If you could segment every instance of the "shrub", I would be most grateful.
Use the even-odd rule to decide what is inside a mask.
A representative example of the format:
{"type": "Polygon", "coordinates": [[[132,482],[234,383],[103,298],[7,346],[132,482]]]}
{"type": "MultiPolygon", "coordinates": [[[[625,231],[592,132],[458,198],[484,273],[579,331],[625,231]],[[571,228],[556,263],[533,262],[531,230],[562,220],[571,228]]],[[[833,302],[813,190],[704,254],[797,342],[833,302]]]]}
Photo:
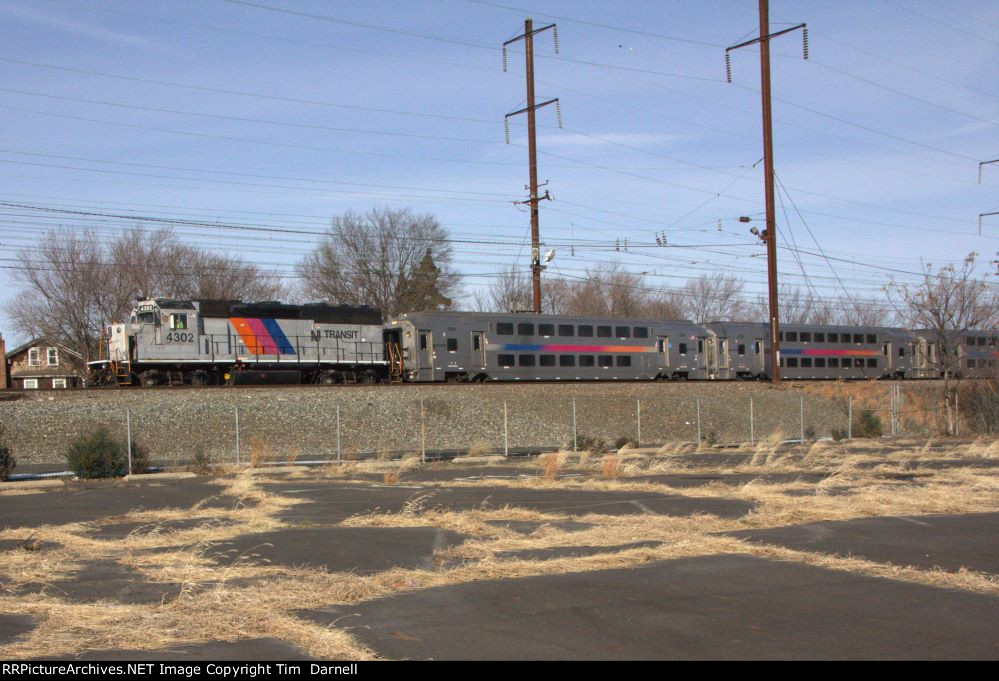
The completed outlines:
{"type": "Polygon", "coordinates": [[[100,427],[95,430],[77,437],[70,445],[65,455],[70,468],[79,478],[94,478],[119,477],[125,475],[127,463],[126,445],[113,438],[107,428],[100,427]]]}
{"type": "Polygon", "coordinates": [[[148,473],[150,466],[150,462],[148,449],[143,446],[133,442],[131,454],[131,469],[133,474],[141,474],[148,473]]]}
{"type": "Polygon", "coordinates": [[[620,474],[620,460],[618,456],[612,455],[608,455],[602,458],[601,477],[605,479],[616,479],[620,474]]]}
{"type": "Polygon", "coordinates": [[[965,421],[970,425],[974,432],[991,435],[999,431],[999,382],[992,380],[988,380],[969,385],[960,397],[961,411],[965,421]]]}
{"type": "Polygon", "coordinates": [[[881,437],[883,434],[883,426],[879,417],[871,409],[863,409],[853,424],[853,437],[868,438],[881,437]]]}
{"type": "Polygon", "coordinates": [[[492,447],[489,441],[483,440],[475,440],[467,450],[467,456],[472,457],[480,457],[492,455],[492,447]]]}
{"type": "Polygon", "coordinates": [[[719,436],[715,430],[709,430],[705,437],[705,443],[708,445],[713,447],[717,445],[719,441],[719,436]]]}
{"type": "Polygon", "coordinates": [[[847,430],[844,428],[832,428],[831,432],[831,436],[833,440],[838,442],[847,439],[847,430]]]}
{"type": "Polygon", "coordinates": [[[604,439],[596,436],[577,435],[577,449],[580,451],[585,451],[591,454],[598,455],[606,453],[607,449],[607,444],[604,439]]]}
{"type": "Polygon", "coordinates": [[[2,427],[0,427],[0,481],[6,481],[12,471],[16,466],[16,460],[13,455],[9,446],[7,445],[2,427]]]}
{"type": "Polygon", "coordinates": [[[623,448],[632,448],[637,447],[637,443],[631,438],[627,436],[620,436],[615,441],[615,448],[619,450],[623,448]]]}
{"type": "Polygon", "coordinates": [[[212,471],[211,461],[210,457],[205,451],[203,447],[199,447],[195,450],[192,462],[192,468],[193,472],[199,475],[209,475],[212,471]]]}
{"type": "Polygon", "coordinates": [[[817,440],[817,434],[816,430],[813,426],[809,426],[805,428],[804,435],[805,440],[813,442],[817,440]]]}

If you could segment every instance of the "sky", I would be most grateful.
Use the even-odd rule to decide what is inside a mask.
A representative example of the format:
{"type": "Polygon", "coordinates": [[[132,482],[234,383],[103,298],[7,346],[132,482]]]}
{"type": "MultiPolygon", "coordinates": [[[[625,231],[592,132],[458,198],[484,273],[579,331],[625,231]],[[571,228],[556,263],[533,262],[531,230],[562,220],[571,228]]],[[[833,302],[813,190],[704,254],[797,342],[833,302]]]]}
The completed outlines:
{"type": "MultiPolygon", "coordinates": [[[[511,117],[509,144],[504,139],[504,116],[526,105],[523,43],[512,44],[504,72],[501,44],[523,32],[525,16],[558,27],[559,54],[555,54],[551,30],[535,36],[537,100],[558,98],[563,128],[553,105],[538,111],[539,176],[554,199],[541,205],[542,248],[557,251],[545,276],[584,277],[587,268],[615,261],[657,290],[680,286],[690,276],[722,272],[742,277],[751,300],[766,291],[765,249],[748,230],[764,216],[759,52],[749,47],[732,52],[732,83],[725,82],[725,47],[759,35],[759,15],[755,0],[656,1],[428,0],[174,0],[168,4],[122,0],[5,0],[0,15],[0,305],[14,295],[15,252],[36,247],[47,231],[92,228],[111,236],[122,229],[170,220],[182,241],[243,257],[292,281],[296,263],[328,227],[332,216],[379,206],[434,214],[454,239],[454,262],[471,294],[507,267],[529,268],[529,216],[522,204],[528,179],[525,118],[511,117]]],[[[779,181],[777,212],[780,279],[840,305],[857,296],[878,296],[889,279],[912,283],[925,265],[940,266],[977,252],[979,273],[998,283],[999,218],[978,215],[999,210],[999,163],[978,167],[999,154],[999,6],[989,1],[876,0],[824,2],[772,0],[771,32],[807,22],[810,59],[803,60],[800,30],[774,39],[772,65],[775,173],[779,181]]],[[[9,343],[20,340],[1,311],[0,330],[9,343]]]]}

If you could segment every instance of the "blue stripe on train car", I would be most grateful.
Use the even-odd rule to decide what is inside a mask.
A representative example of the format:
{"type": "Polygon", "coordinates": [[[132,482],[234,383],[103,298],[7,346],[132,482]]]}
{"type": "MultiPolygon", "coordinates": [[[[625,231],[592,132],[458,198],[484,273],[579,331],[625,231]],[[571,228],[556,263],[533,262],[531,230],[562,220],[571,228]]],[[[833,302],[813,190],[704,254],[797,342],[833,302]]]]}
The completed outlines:
{"type": "Polygon", "coordinates": [[[276,319],[265,318],[261,320],[264,326],[271,336],[278,348],[281,354],[295,354],[295,349],[286,336],[280,326],[276,319]]]}

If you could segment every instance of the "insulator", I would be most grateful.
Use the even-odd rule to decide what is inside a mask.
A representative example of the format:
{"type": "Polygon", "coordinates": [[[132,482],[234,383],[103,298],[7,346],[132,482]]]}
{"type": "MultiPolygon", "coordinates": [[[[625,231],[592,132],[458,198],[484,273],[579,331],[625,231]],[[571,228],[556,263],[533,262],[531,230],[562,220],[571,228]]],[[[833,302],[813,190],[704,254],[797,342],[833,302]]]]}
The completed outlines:
{"type": "Polygon", "coordinates": [[[509,118],[504,118],[505,140],[508,145],[510,143],[510,139],[509,118]]]}
{"type": "Polygon", "coordinates": [[[626,237],[624,240],[624,249],[627,253],[628,247],[628,240],[626,237]]]}
{"type": "Polygon", "coordinates": [[[502,69],[505,73],[507,70],[507,50],[506,46],[503,46],[502,51],[502,69]]]}
{"type": "Polygon", "coordinates": [[[558,127],[561,129],[563,127],[561,111],[560,107],[560,103],[557,99],[555,103],[556,110],[558,127]]]}
{"type": "Polygon", "coordinates": [[[619,252],[620,250],[620,239],[616,239],[615,248],[615,250],[619,252]]]}
{"type": "Polygon", "coordinates": [[[554,51],[557,55],[559,52],[559,48],[558,33],[557,26],[553,26],[554,51]]]}
{"type": "Polygon", "coordinates": [[[803,43],[803,57],[806,61],[809,57],[808,34],[808,27],[803,27],[802,31],[803,43]]]}
{"type": "Polygon", "coordinates": [[[726,82],[730,83],[732,82],[731,71],[731,64],[730,53],[726,52],[725,55],[726,82]]]}

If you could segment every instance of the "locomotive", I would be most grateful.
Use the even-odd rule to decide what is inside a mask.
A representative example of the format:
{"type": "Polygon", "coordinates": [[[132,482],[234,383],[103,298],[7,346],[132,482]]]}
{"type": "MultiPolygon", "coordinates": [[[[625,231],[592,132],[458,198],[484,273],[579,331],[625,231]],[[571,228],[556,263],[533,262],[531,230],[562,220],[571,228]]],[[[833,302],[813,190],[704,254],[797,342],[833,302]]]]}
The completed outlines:
{"type": "Polygon", "coordinates": [[[232,300],[176,300],[160,298],[139,301],[127,322],[109,325],[101,341],[101,359],[90,363],[92,385],[207,385],[253,383],[311,383],[374,382],[386,376],[387,369],[380,311],[366,306],[334,306],[322,304],[290,305],[273,302],[249,303],[232,300]]]}
{"type": "MultiPolygon", "coordinates": [[[[383,324],[380,311],[366,306],[298,305],[209,300],[140,300],[128,321],[107,327],[100,360],[91,363],[92,384],[145,386],[290,383],[455,382],[519,381],[726,380],[769,379],[770,345],[766,323],[711,322],[703,324],[680,320],[622,319],[515,313],[423,312],[403,313],[383,324]]],[[[931,333],[894,327],[784,324],[780,337],[780,374],[790,380],[878,379],[918,379],[939,377],[938,349],[931,333]]],[[[996,331],[964,331],[959,349],[960,373],[968,377],[993,375],[999,351],[996,331]]]]}

